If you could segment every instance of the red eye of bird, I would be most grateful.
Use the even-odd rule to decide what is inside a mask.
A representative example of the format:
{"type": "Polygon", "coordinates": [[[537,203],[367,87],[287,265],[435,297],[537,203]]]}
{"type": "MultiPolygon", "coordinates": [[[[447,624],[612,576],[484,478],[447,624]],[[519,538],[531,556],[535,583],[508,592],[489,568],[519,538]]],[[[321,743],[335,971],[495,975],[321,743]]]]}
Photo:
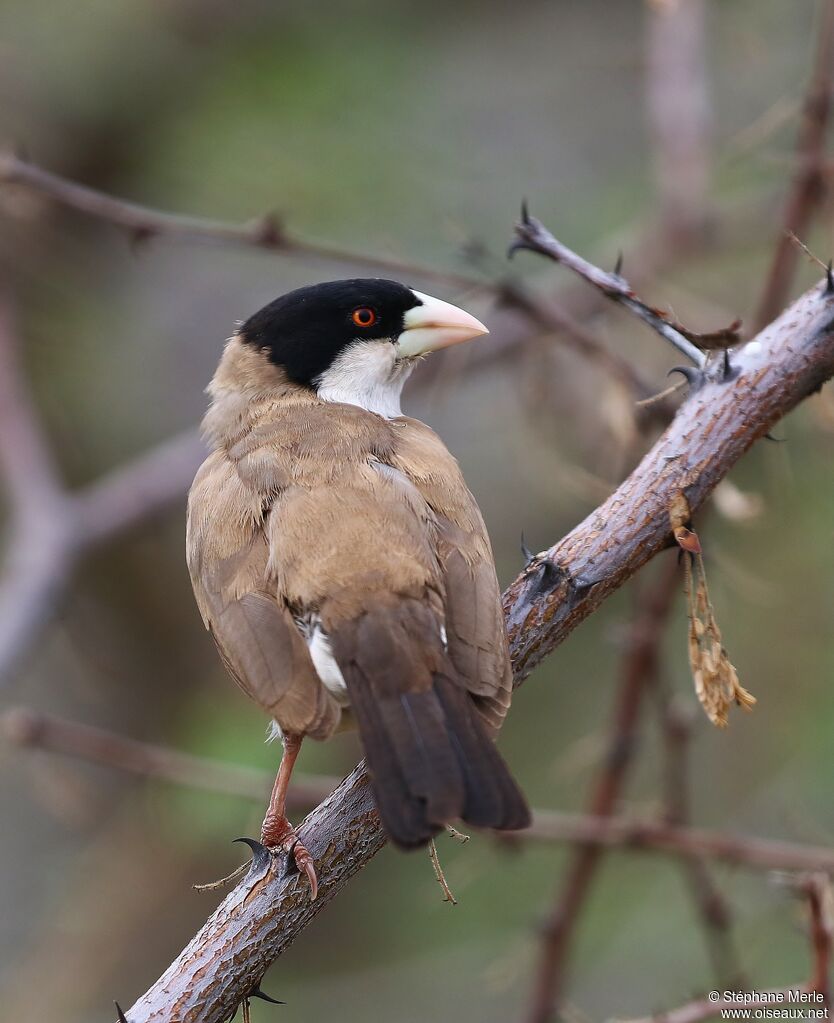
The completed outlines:
{"type": "Polygon", "coordinates": [[[359,307],[352,312],[352,320],[354,324],[360,327],[367,328],[373,326],[377,320],[377,316],[374,310],[368,307],[359,307]]]}

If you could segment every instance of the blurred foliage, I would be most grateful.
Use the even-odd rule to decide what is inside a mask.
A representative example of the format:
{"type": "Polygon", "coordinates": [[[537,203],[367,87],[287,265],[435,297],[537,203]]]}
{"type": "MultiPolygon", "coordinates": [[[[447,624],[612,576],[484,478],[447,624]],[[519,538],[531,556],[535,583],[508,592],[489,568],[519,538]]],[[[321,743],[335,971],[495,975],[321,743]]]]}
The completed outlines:
{"type": "MultiPolygon", "coordinates": [[[[618,250],[653,213],[653,186],[643,103],[643,6],[637,0],[515,3],[268,3],[264,0],[80,0],[78,4],[0,2],[0,135],[67,176],[165,209],[240,220],[274,209],[298,232],[363,251],[456,268],[465,242],[482,242],[497,274],[522,194],[566,242],[612,266],[618,250]]],[[[98,769],[3,747],[0,809],[8,823],[0,852],[0,999],[9,1018],[110,1019],[113,996],[127,1006],[163,968],[217,900],[188,886],[226,871],[238,855],[227,842],[258,827],[260,807],[222,797],[125,780],[98,769]]],[[[69,481],[85,480],[200,418],[206,385],[233,321],[302,281],[345,275],[346,267],[155,240],[133,250],[116,231],[25,196],[0,194],[2,271],[18,292],[32,379],[69,481]]],[[[787,443],[759,445],[732,476],[738,486],[764,496],[764,515],[744,525],[713,516],[705,533],[711,589],[730,655],[760,704],[719,734],[700,721],[693,753],[693,804],[699,824],[818,842],[833,841],[829,755],[834,744],[831,432],[815,399],[778,427],[787,443]]],[[[566,851],[539,847],[511,854],[478,837],[464,847],[442,842],[440,854],[460,907],[442,905],[427,857],[384,851],[269,973],[264,987],[289,1007],[253,1006],[253,1017],[380,1019],[507,1020],[524,1000],[535,954],[536,928],[560,879],[566,851]]],[[[197,617],[183,563],[183,509],[88,561],[62,616],[6,697],[213,757],[272,769],[278,752],[263,742],[265,722],[229,682],[197,617]]],[[[601,421],[606,383],[545,340],[489,371],[477,370],[477,352],[461,353],[441,382],[413,387],[408,409],[436,427],[458,457],[486,515],[504,583],[520,569],[519,534],[535,549],[545,548],[594,507],[595,500],[565,484],[565,460],[611,481],[629,462],[601,421]],[[545,373],[551,406],[530,405],[530,380],[545,373]]],[[[671,268],[650,285],[649,296],[706,327],[751,314],[776,231],[774,200],[789,175],[796,118],[770,116],[801,102],[815,5],[808,0],[714,0],[709,6],[715,200],[725,208],[768,204],[730,244],[671,268]]],[[[636,854],[610,856],[578,933],[571,999],[593,1018],[645,1012],[713,986],[702,935],[675,862],[636,854]]],[[[535,805],[579,810],[602,750],[622,634],[635,596],[629,587],[572,636],[521,691],[500,743],[535,805]]],[[[791,904],[764,877],[721,870],[750,978],[757,987],[783,985],[806,975],[807,950],[791,904]]],[[[597,328],[661,386],[670,359],[653,338],[617,314],[597,328]]],[[[627,806],[643,811],[657,803],[661,762],[651,713],[627,806]]],[[[304,748],[300,770],[346,772],[359,754],[351,736],[304,748]]],[[[669,630],[665,668],[669,684],[691,701],[682,602],[669,630]]],[[[551,287],[561,271],[522,255],[513,268],[537,287],[551,287]]],[[[807,242],[824,256],[834,250],[828,218],[807,242]]],[[[804,264],[798,291],[816,272],[804,264]]]]}

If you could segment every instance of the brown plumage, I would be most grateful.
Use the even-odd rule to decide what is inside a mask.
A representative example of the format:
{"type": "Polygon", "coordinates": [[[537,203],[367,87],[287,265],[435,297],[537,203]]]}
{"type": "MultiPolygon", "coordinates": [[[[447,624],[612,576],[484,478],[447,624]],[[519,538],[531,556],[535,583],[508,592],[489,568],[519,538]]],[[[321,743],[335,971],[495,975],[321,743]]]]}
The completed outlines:
{"type": "Polygon", "coordinates": [[[512,678],[493,558],[482,517],[453,457],[427,425],[403,416],[388,419],[355,405],[323,401],[312,388],[295,382],[261,350],[237,336],[229,341],[210,389],[212,403],[204,424],[212,450],[196,477],[189,496],[187,558],[198,606],[232,677],[287,735],[325,739],[355,718],[366,754],[382,819],[391,838],[402,847],[423,844],[447,822],[460,818],[480,827],[522,828],[530,821],[526,803],[492,741],[510,705],[512,678]],[[325,685],[310,653],[313,636],[342,679],[325,685]]]}

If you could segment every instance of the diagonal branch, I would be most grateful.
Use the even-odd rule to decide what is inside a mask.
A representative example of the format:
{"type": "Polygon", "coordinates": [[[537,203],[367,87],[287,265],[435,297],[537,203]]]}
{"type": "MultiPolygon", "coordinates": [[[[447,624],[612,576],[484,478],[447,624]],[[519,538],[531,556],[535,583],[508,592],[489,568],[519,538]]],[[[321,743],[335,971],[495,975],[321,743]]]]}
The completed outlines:
{"type": "MultiPolygon", "coordinates": [[[[834,294],[817,285],[758,337],[758,345],[743,347],[733,361],[738,371],[725,382],[708,381],[688,399],[669,428],[615,493],[560,543],[533,559],[505,594],[504,604],[517,685],[589,614],[671,540],[669,514],[673,500],[686,499],[693,514],[754,441],[834,374],[834,294]]],[[[249,875],[226,899],[159,980],[125,1013],[130,1023],[157,1023],[175,1018],[184,1022],[221,1023],[256,985],[271,964],[385,842],[364,765],[360,764],[329,798],[310,814],[298,832],[316,861],[320,880],[319,898],[312,904],[296,873],[285,873],[285,860],[256,860],[249,875]]]]}
{"type": "Polygon", "coordinates": [[[673,422],[631,474],[605,502],[556,545],[534,558],[503,596],[518,685],[585,617],[660,550],[670,545],[669,512],[672,502],[683,496],[693,514],[754,441],[769,432],[773,425],[834,374],[834,294],[824,283],[811,289],[749,344],[739,348],[734,356],[732,380],[705,382],[680,408],[673,422]]]}
{"type": "Polygon", "coordinates": [[[619,272],[619,267],[613,272],[604,271],[580,256],[557,239],[537,220],[530,216],[525,203],[522,208],[522,219],[516,226],[517,239],[510,248],[510,253],[524,249],[543,255],[567,267],[594,287],[607,298],[627,308],[700,368],[704,367],[706,360],[704,354],[693,342],[708,342],[720,338],[736,337],[732,328],[713,334],[696,334],[683,328],[663,313],[640,300],[619,272]]]}

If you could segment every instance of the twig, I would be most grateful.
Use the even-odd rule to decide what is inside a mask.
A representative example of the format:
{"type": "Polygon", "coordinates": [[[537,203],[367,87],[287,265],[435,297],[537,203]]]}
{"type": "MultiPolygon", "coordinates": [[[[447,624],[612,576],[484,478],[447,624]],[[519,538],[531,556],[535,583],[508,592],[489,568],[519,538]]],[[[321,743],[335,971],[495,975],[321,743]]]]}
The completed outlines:
{"type": "MultiPolygon", "coordinates": [[[[688,827],[678,828],[654,821],[640,821],[621,816],[599,817],[550,811],[537,811],[531,828],[524,832],[524,839],[536,842],[561,842],[594,845],[611,849],[616,848],[644,852],[661,852],[691,856],[701,856],[752,870],[784,870],[793,871],[820,870],[830,873],[834,870],[834,848],[805,846],[792,843],[688,827]]],[[[522,840],[519,836],[506,841],[522,840]]]]}
{"type": "MultiPolygon", "coordinates": [[[[643,697],[656,672],[659,645],[674,598],[680,589],[677,563],[670,558],[642,600],[640,609],[630,630],[628,647],[623,660],[620,685],[603,766],[589,801],[588,816],[595,818],[609,817],[614,813],[632,761],[643,697]]],[[[542,929],[540,956],[526,1018],[531,1023],[542,1023],[550,1018],[562,995],[573,933],[598,868],[604,846],[589,843],[576,850],[560,884],[560,892],[542,929]]]]}
{"type": "Polygon", "coordinates": [[[109,223],[126,231],[137,242],[161,236],[189,241],[203,241],[266,250],[389,271],[398,274],[412,275],[462,288],[483,288],[484,281],[458,272],[447,272],[390,257],[375,257],[304,239],[290,234],[276,215],[269,214],[244,224],[207,219],[160,211],[121,199],[68,180],[12,153],[0,153],[0,183],[19,185],[49,197],[60,204],[109,223]]]}
{"type": "Polygon", "coordinates": [[[834,0],[821,0],[815,59],[803,105],[802,115],[796,148],[796,169],[782,215],[782,225],[774,254],[753,321],[753,329],[755,334],[777,316],[788,300],[797,262],[797,253],[789,235],[804,236],[825,192],[825,150],[826,134],[831,111],[832,86],[834,82],[834,0]]]}
{"type": "MultiPolygon", "coordinates": [[[[698,335],[690,331],[682,332],[679,325],[672,322],[666,314],[649,306],[639,299],[619,272],[606,272],[581,257],[555,238],[539,221],[530,216],[525,203],[522,209],[521,221],[515,227],[517,239],[511,247],[510,252],[526,249],[546,256],[566,266],[601,292],[606,297],[630,310],[701,369],[706,365],[706,357],[692,341],[696,338],[711,339],[716,335],[698,335]]],[[[733,329],[728,328],[720,334],[726,337],[733,329]]]]}
{"type": "Polygon", "coordinates": [[[79,540],[84,550],[97,546],[118,534],[126,531],[182,499],[206,453],[205,446],[197,429],[188,429],[107,473],[78,491],[71,494],[72,509],[79,525],[79,540]]]}
{"type": "Polygon", "coordinates": [[[435,840],[431,839],[428,846],[428,850],[430,859],[436,879],[443,893],[445,902],[449,903],[453,906],[457,906],[458,904],[448,884],[438,856],[435,840]]]}

